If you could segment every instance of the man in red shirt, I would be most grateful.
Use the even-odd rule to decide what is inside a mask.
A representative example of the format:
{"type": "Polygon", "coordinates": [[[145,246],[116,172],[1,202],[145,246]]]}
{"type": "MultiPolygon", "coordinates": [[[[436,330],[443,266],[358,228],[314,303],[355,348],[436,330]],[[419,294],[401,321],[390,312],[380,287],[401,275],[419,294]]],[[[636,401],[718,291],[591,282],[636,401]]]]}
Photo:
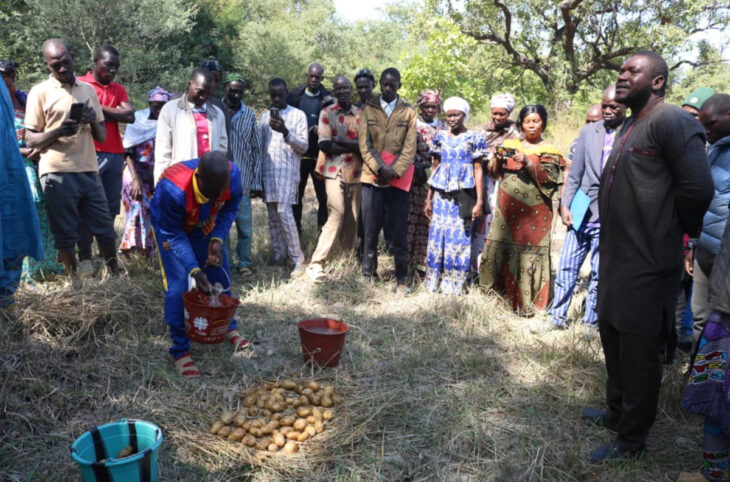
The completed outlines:
{"type": "MultiPolygon", "coordinates": [[[[91,71],[76,80],[90,84],[96,92],[102,108],[107,135],[105,142],[94,141],[99,167],[99,172],[106,196],[110,213],[113,219],[120,213],[122,182],[122,173],[125,165],[124,150],[119,129],[119,122],[134,123],[134,109],[123,86],[113,81],[117,74],[120,64],[120,56],[118,51],[110,45],[103,45],[94,51],[94,63],[91,71]]],[[[79,273],[82,277],[93,274],[94,270],[91,258],[92,233],[82,222],[80,229],[78,245],[80,262],[79,273]]]]}

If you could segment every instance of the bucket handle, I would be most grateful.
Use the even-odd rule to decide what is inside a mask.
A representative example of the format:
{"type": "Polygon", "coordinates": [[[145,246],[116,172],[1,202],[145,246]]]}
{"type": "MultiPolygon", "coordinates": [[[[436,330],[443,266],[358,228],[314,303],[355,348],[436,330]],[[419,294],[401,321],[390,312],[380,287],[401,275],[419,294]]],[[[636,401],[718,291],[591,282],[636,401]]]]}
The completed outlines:
{"type": "Polygon", "coordinates": [[[113,482],[108,468],[105,463],[100,461],[107,458],[106,450],[104,446],[103,441],[99,432],[98,427],[93,427],[90,432],[93,440],[96,461],[91,465],[96,481],[99,482],[113,482]]]}
{"type": "MultiPolygon", "coordinates": [[[[232,280],[231,278],[223,267],[224,266],[213,266],[211,267],[216,267],[222,270],[223,274],[226,276],[228,283],[228,287],[223,288],[221,292],[222,293],[226,291],[232,290],[232,280]]],[[[197,286],[196,284],[196,288],[197,290],[197,286]]]]}

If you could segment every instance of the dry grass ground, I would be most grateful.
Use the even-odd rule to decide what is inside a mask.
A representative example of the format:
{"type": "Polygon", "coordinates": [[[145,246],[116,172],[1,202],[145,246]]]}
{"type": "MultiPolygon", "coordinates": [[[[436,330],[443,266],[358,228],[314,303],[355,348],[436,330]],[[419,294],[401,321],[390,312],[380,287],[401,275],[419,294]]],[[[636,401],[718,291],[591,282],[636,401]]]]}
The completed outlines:
{"type": "MultiPolygon", "coordinates": [[[[253,343],[252,353],[234,355],[224,346],[193,346],[193,354],[203,374],[198,382],[182,382],[167,355],[168,342],[162,308],[162,289],[157,269],[141,259],[128,263],[128,277],[98,281],[75,293],[54,282],[19,289],[16,305],[0,318],[0,479],[9,481],[78,480],[78,471],[68,454],[71,442],[92,426],[127,417],[155,421],[164,432],[160,464],[162,481],[306,480],[591,481],[658,481],[666,471],[698,467],[701,420],[683,414],[678,407],[685,357],[668,370],[663,386],[658,417],[649,441],[649,455],[642,463],[587,465],[588,450],[611,440],[611,433],[579,421],[580,407],[603,405],[605,373],[599,340],[583,341],[574,330],[537,336],[527,332],[527,320],[513,316],[498,299],[474,292],[460,298],[428,294],[421,287],[406,297],[394,295],[388,277],[374,284],[362,280],[352,259],[337,263],[328,282],[315,286],[302,279],[291,282],[283,270],[264,266],[270,254],[264,208],[256,202],[254,250],[257,272],[254,280],[233,279],[243,304],[238,313],[241,328],[253,343]],[[330,430],[308,442],[297,456],[262,457],[207,435],[207,428],[221,409],[237,408],[239,390],[266,380],[298,375],[332,381],[346,399],[330,430]],[[351,327],[341,365],[335,369],[315,370],[302,364],[295,322],[304,317],[330,316],[346,320],[351,327]]],[[[311,253],[315,243],[312,206],[306,213],[305,250],[311,253]]],[[[382,255],[381,274],[392,269],[391,261],[382,255]]]]}

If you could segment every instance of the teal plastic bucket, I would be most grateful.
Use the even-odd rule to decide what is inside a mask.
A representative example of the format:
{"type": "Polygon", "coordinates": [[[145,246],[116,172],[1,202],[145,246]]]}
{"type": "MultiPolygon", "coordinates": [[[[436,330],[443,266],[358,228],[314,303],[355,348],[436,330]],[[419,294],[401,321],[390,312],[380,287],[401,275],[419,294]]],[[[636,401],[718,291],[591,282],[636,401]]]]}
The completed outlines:
{"type": "Polygon", "coordinates": [[[79,465],[84,482],[156,482],[158,474],[158,450],[163,438],[160,428],[151,422],[129,419],[122,420],[97,427],[85,433],[75,440],[70,449],[72,459],[79,465]],[[131,446],[133,455],[119,459],[115,458],[120,451],[127,446],[131,446]]]}

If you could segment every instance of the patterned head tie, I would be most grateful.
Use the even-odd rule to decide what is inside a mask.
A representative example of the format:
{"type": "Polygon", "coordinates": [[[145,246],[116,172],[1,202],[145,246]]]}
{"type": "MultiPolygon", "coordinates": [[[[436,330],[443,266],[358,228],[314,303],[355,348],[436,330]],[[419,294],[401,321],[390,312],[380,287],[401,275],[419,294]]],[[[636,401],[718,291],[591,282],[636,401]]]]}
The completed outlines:
{"type": "Polygon", "coordinates": [[[427,103],[435,103],[440,110],[442,105],[442,101],[439,91],[434,89],[435,90],[425,90],[420,93],[418,97],[417,104],[419,107],[427,103]]]}
{"type": "Polygon", "coordinates": [[[155,88],[149,91],[147,97],[149,102],[153,102],[158,101],[166,102],[170,100],[171,94],[160,86],[156,86],[155,88]]]}
{"type": "Polygon", "coordinates": [[[490,104],[490,108],[504,108],[508,113],[512,112],[515,106],[515,99],[511,94],[507,93],[501,94],[495,94],[491,99],[490,104]]]}

